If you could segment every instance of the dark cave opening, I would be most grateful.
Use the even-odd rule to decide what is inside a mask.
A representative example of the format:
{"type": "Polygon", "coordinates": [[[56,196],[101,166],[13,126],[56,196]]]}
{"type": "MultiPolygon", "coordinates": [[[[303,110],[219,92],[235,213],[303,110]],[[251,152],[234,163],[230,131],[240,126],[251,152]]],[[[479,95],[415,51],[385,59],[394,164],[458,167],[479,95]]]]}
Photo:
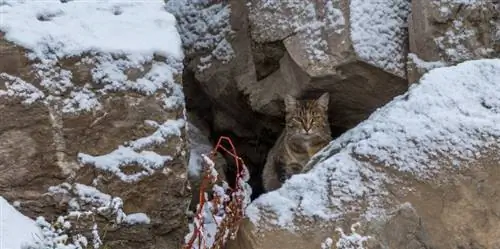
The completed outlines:
{"type": "MultiPolygon", "coordinates": [[[[252,111],[245,96],[238,96],[237,99],[241,100],[240,106],[245,106],[235,114],[225,110],[211,99],[203,90],[201,84],[194,78],[194,72],[186,69],[183,74],[184,90],[186,102],[186,109],[188,114],[202,120],[207,124],[209,132],[208,137],[213,146],[221,136],[229,137],[233,142],[239,155],[244,161],[250,173],[249,185],[253,188],[251,198],[253,200],[264,193],[261,177],[263,168],[265,164],[268,152],[274,144],[284,127],[284,120],[281,118],[271,117],[252,111]],[[216,117],[221,112],[229,116],[246,117],[241,119],[235,118],[236,122],[232,123],[230,127],[222,127],[225,125],[220,125],[220,119],[216,117]]],[[[236,173],[236,167],[233,157],[223,153],[226,163],[225,172],[229,186],[235,186],[236,173]]],[[[330,117],[332,135],[333,139],[339,136],[348,129],[333,122],[330,117]]],[[[321,92],[310,91],[305,93],[299,98],[316,98],[321,92]]]]}

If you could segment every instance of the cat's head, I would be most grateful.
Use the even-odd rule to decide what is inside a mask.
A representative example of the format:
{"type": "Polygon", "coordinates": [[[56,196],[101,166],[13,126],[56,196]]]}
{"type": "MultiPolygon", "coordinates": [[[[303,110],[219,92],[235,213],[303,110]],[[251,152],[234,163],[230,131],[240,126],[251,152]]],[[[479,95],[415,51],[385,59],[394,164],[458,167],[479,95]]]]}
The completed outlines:
{"type": "Polygon", "coordinates": [[[294,97],[290,95],[285,96],[286,126],[287,133],[308,136],[321,135],[319,136],[330,135],[330,130],[328,118],[329,93],[323,93],[318,99],[310,100],[298,100],[294,97]]]}

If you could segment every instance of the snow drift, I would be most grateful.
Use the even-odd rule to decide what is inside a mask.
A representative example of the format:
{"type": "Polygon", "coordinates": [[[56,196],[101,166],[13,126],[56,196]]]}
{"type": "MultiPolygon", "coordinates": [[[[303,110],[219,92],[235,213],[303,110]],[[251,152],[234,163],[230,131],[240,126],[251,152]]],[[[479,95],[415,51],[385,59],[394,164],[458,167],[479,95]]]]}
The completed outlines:
{"type": "Polygon", "coordinates": [[[34,221],[20,213],[12,206],[2,197],[0,195],[0,248],[5,249],[20,249],[23,244],[30,242],[37,238],[40,233],[39,229],[34,221]]]}

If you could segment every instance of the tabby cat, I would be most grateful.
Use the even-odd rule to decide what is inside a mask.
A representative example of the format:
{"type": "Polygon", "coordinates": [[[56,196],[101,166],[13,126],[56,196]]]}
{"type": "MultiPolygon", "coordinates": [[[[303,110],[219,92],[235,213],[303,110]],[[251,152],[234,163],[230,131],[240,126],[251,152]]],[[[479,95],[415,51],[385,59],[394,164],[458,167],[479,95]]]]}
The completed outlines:
{"type": "Polygon", "coordinates": [[[268,154],[262,175],[263,185],[266,192],[274,190],[280,187],[285,180],[289,178],[294,174],[301,173],[311,157],[331,141],[331,133],[328,121],[328,113],[329,94],[325,93],[317,99],[313,100],[298,100],[288,94],[285,98],[286,126],[278,139],[268,154]]]}

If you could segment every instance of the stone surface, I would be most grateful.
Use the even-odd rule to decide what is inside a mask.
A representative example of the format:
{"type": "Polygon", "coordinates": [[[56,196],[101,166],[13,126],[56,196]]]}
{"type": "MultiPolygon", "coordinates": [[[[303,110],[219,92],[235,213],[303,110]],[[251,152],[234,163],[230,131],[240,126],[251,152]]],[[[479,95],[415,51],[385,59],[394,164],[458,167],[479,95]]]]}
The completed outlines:
{"type": "Polygon", "coordinates": [[[404,27],[409,7],[409,1],[395,1],[388,3],[377,1],[346,1],[342,0],[314,1],[267,1],[255,0],[251,2],[249,18],[251,25],[252,38],[259,43],[282,40],[291,56],[300,67],[312,77],[335,74],[335,67],[357,61],[362,61],[382,70],[405,78],[405,53],[407,49],[406,41],[407,33],[404,27]]]}
{"type": "MultiPolygon", "coordinates": [[[[189,160],[188,178],[190,183],[191,193],[192,198],[189,205],[189,210],[194,212],[196,210],[200,195],[200,189],[203,177],[205,176],[203,169],[204,162],[202,156],[203,155],[210,157],[215,147],[209,142],[209,129],[207,124],[201,119],[192,113],[188,113],[188,134],[190,155],[189,160]]],[[[211,158],[215,165],[214,166],[218,174],[218,185],[223,181],[227,181],[226,175],[227,167],[227,163],[221,153],[217,153],[211,158]]],[[[213,185],[208,183],[204,187],[206,193],[211,194],[213,185]]]]}
{"type": "MultiPolygon", "coordinates": [[[[103,193],[123,199],[122,211],[126,214],[144,213],[151,219],[151,223],[135,225],[117,224],[105,216],[98,216],[100,232],[103,240],[108,246],[126,248],[178,248],[187,230],[187,220],[184,214],[190,199],[190,192],[187,188],[187,142],[183,124],[178,127],[178,132],[165,132],[155,138],[165,140],[152,143],[136,144],[137,151],[149,151],[173,157],[163,165],[150,171],[132,156],[121,163],[121,170],[126,176],[142,172],[142,176],[133,181],[125,181],[112,172],[81,161],[81,153],[104,158],[121,146],[131,146],[129,142],[157,134],[159,127],[152,124],[149,120],[162,124],[168,120],[184,120],[184,103],[165,108],[165,98],[174,97],[175,92],[166,96],[161,89],[150,95],[131,90],[118,91],[101,94],[98,90],[103,88],[91,74],[96,65],[91,62],[93,57],[86,56],[62,59],[54,66],[38,70],[39,62],[27,60],[24,49],[0,38],[2,55],[0,59],[0,92],[4,91],[0,96],[0,194],[10,202],[18,201],[22,212],[31,218],[44,215],[49,221],[74,209],[69,202],[74,196],[66,192],[49,191],[50,187],[59,186],[64,183],[91,185],[103,193]],[[43,86],[44,70],[72,71],[71,82],[77,86],[89,85],[96,92],[99,108],[90,108],[72,112],[65,109],[72,100],[76,100],[74,107],[87,102],[78,102],[70,92],[64,91],[59,94],[43,86]],[[32,93],[36,88],[44,98],[32,93]],[[17,88],[28,85],[33,88],[17,88]],[[26,85],[19,84],[22,79],[26,85]]],[[[125,76],[132,80],[143,77],[153,64],[161,62],[162,58],[156,58],[143,68],[131,69],[125,76]]],[[[88,230],[83,223],[75,222],[75,226],[88,230]]],[[[180,88],[182,83],[178,77],[176,84],[180,88]]]]}
{"type": "MultiPolygon", "coordinates": [[[[361,59],[353,48],[349,39],[350,29],[348,18],[350,11],[354,12],[347,1],[330,1],[325,5],[287,1],[273,3],[255,0],[248,7],[242,3],[235,1],[228,1],[231,13],[228,25],[234,31],[226,36],[234,54],[230,63],[212,58],[213,49],[199,49],[195,53],[189,48],[187,69],[194,73],[194,78],[215,107],[228,115],[242,119],[238,114],[249,109],[265,115],[282,118],[283,112],[282,102],[284,94],[303,95],[310,91],[333,91],[334,102],[349,92],[355,93],[360,96],[350,96],[364,102],[364,98],[376,97],[380,102],[367,104],[368,108],[354,103],[343,103],[333,106],[332,112],[354,112],[345,127],[350,127],[394,96],[403,92],[406,88],[404,76],[405,67],[400,68],[400,74],[376,65],[365,59],[361,59]],[[319,25],[320,36],[330,36],[319,49],[303,43],[315,37],[306,36],[312,32],[315,23],[319,25]],[[310,54],[319,51],[331,58],[323,62],[310,54]],[[262,64],[271,63],[275,71],[264,71],[262,64]],[[262,59],[262,51],[269,51],[268,59],[262,59]],[[369,87],[359,88],[356,84],[369,84],[369,87]],[[307,12],[303,15],[296,15],[302,10],[307,12]],[[240,98],[248,98],[248,105],[240,98]],[[337,88],[338,94],[330,88],[337,88]],[[249,19],[241,18],[248,15],[249,19]],[[278,43],[284,44],[281,48],[278,43]]],[[[406,34],[402,31],[387,38],[381,30],[379,34],[389,41],[393,39],[397,44],[401,40],[405,40],[406,34]]],[[[406,58],[403,44],[393,52],[392,58],[406,58]]],[[[406,13],[405,5],[397,6],[402,14],[406,13]]],[[[180,23],[186,29],[194,25],[180,23]]],[[[183,19],[181,12],[177,17],[183,19]]],[[[370,16],[362,11],[361,15],[370,16]]],[[[379,8],[384,7],[373,4],[379,8]]]]}
{"type": "Polygon", "coordinates": [[[274,142],[283,126],[284,110],[283,99],[286,93],[305,98],[315,98],[327,90],[331,94],[330,113],[332,127],[336,136],[357,124],[367,117],[376,109],[406,90],[405,68],[406,52],[404,22],[400,20],[407,11],[407,1],[399,1],[396,5],[386,6],[375,1],[369,2],[377,11],[377,18],[366,12],[366,5],[361,9],[351,9],[359,3],[344,1],[328,1],[324,4],[295,1],[264,1],[254,0],[248,6],[242,1],[230,1],[220,4],[198,6],[199,10],[195,12],[192,7],[171,6],[180,22],[181,30],[185,30],[186,58],[185,85],[187,90],[188,108],[204,118],[212,129],[213,141],[220,135],[229,135],[234,141],[251,172],[255,193],[259,193],[260,183],[259,176],[265,161],[267,152],[274,142]],[[201,36],[201,30],[193,32],[197,27],[219,30],[225,34],[224,38],[210,34],[201,36]],[[366,27],[370,28],[369,36],[359,36],[355,47],[350,37],[351,32],[362,32],[366,27]],[[352,26],[349,18],[351,13],[365,18],[368,23],[364,24],[355,20],[352,26]],[[230,55],[218,60],[216,55],[223,46],[230,55]],[[217,18],[209,23],[203,13],[211,13],[217,18]],[[213,47],[204,46],[206,40],[216,41],[213,47]],[[372,46],[368,44],[370,37],[380,42],[372,46]],[[386,22],[379,18],[386,16],[397,21],[386,22]],[[385,30],[384,22],[395,26],[385,30]],[[218,18],[227,16],[227,23],[218,18]],[[233,32],[226,32],[228,26],[233,32]],[[390,11],[384,13],[384,7],[390,11]],[[375,57],[366,57],[369,53],[375,57]]]}
{"type": "Polygon", "coordinates": [[[414,54],[409,60],[409,83],[413,83],[430,68],[426,68],[437,62],[443,65],[453,65],[468,60],[484,58],[500,58],[500,3],[496,1],[447,1],[425,0],[423,1],[412,1],[412,11],[409,22],[410,52],[414,54]]]}
{"type": "Polygon", "coordinates": [[[333,246],[328,248],[353,248],[346,245],[364,242],[368,248],[499,248],[500,219],[498,215],[499,161],[500,130],[496,125],[500,119],[500,102],[484,104],[486,100],[495,99],[500,91],[500,59],[484,59],[461,63],[455,66],[439,68],[428,73],[404,95],[398,97],[378,110],[362,123],[344,133],[312,158],[305,173],[296,175],[287,180],[280,189],[262,195],[246,209],[249,220],[243,224],[238,239],[228,248],[325,248],[320,245],[329,238],[333,238],[333,246]]]}
{"type": "Polygon", "coordinates": [[[232,241],[228,244],[228,249],[237,248],[241,249],[272,248],[276,247],[305,249],[312,248],[321,248],[321,244],[328,238],[332,238],[335,242],[333,248],[350,248],[334,246],[340,239],[340,233],[334,229],[341,227],[348,233],[349,226],[359,221],[363,225],[355,231],[361,236],[371,236],[366,243],[366,248],[409,248],[413,249],[426,248],[465,248],[469,249],[484,248],[499,248],[500,244],[499,233],[500,229],[499,204],[500,199],[496,193],[499,188],[498,151],[494,150],[470,164],[470,168],[446,179],[446,183],[429,181],[417,181],[408,176],[400,175],[392,175],[397,183],[388,186],[390,195],[386,200],[385,208],[392,210],[386,216],[369,219],[358,217],[358,212],[347,213],[336,221],[332,222],[310,221],[306,218],[302,223],[299,218],[295,224],[299,229],[292,232],[275,226],[271,224],[254,224],[247,219],[243,222],[236,240],[232,241]],[[413,189],[408,192],[402,189],[413,189]]]}

